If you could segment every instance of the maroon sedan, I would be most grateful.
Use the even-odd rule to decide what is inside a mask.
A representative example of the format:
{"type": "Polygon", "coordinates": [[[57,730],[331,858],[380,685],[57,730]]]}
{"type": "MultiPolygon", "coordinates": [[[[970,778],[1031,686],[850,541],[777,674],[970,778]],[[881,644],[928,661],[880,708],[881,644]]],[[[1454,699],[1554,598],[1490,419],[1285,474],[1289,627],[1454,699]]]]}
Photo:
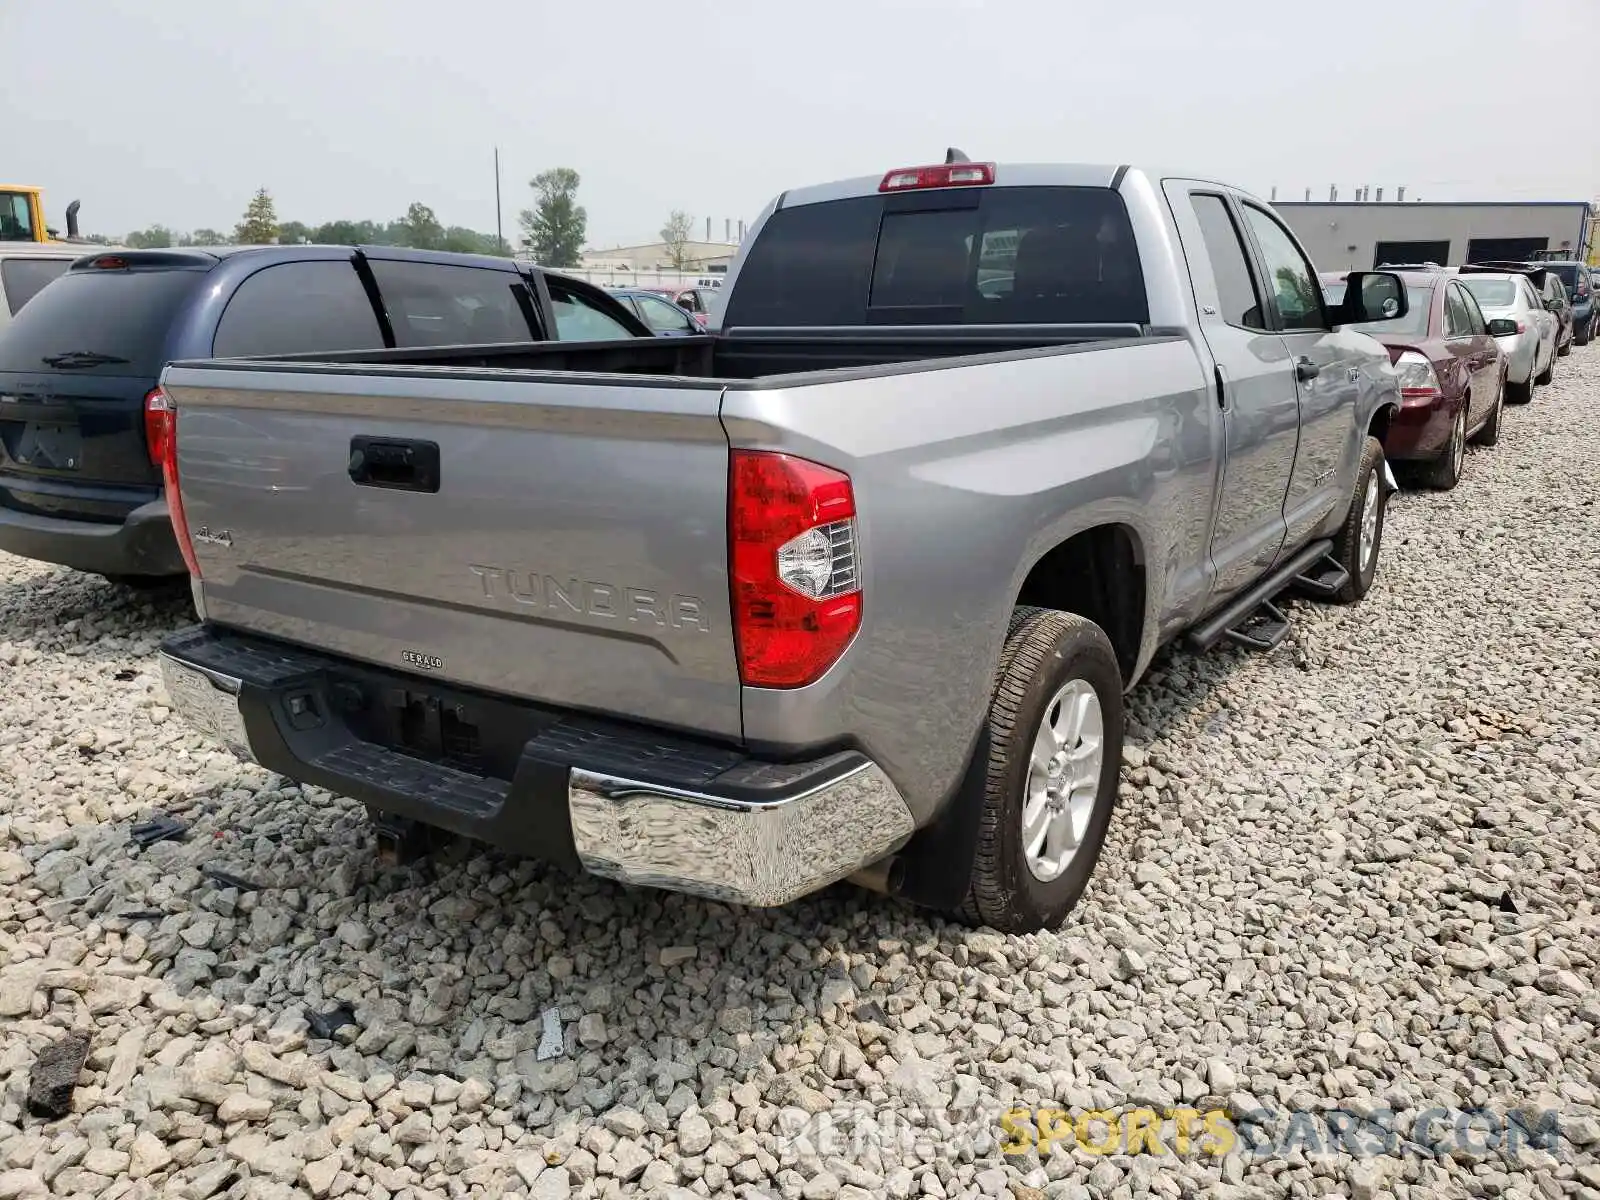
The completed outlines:
{"type": "MultiPolygon", "coordinates": [[[[1514,321],[1486,321],[1475,298],[1450,271],[1402,271],[1410,305],[1405,317],[1354,326],[1384,344],[1400,377],[1402,406],[1383,439],[1385,452],[1390,461],[1413,463],[1422,482],[1435,488],[1452,489],[1461,476],[1468,441],[1490,447],[1498,440],[1508,362],[1495,337],[1516,333],[1514,321]]],[[[1327,302],[1335,305],[1342,300],[1345,272],[1321,275],[1327,302]]]]}

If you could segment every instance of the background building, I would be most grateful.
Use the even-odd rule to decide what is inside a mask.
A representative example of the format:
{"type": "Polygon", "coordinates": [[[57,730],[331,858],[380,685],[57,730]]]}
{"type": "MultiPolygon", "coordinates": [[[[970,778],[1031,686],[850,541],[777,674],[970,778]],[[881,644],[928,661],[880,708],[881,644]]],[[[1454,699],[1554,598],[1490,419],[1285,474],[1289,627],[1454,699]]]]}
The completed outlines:
{"type": "MultiPolygon", "coordinates": [[[[586,249],[580,257],[579,266],[587,270],[629,272],[650,272],[673,269],[672,248],[662,241],[639,245],[586,249]]],[[[738,248],[735,243],[694,241],[684,244],[685,269],[693,272],[724,273],[738,248]]]]}
{"type": "Polygon", "coordinates": [[[1563,250],[1588,261],[1600,242],[1600,208],[1585,201],[1559,202],[1393,202],[1355,200],[1348,202],[1274,202],[1274,206],[1295,232],[1319,269],[1368,269],[1386,263],[1436,263],[1445,265],[1494,259],[1522,259],[1539,250],[1563,250]]]}

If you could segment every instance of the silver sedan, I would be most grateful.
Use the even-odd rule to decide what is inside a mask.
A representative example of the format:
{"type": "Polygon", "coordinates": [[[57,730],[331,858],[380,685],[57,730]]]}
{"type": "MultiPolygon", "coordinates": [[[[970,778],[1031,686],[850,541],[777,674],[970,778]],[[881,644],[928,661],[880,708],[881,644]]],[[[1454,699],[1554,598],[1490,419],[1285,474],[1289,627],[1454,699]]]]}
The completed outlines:
{"type": "Polygon", "coordinates": [[[1497,339],[1508,360],[1507,383],[1517,399],[1530,399],[1533,385],[1549,382],[1557,352],[1558,320],[1545,307],[1525,276],[1512,273],[1464,273],[1460,279],[1478,302],[1486,320],[1505,318],[1516,322],[1519,331],[1497,339]]]}

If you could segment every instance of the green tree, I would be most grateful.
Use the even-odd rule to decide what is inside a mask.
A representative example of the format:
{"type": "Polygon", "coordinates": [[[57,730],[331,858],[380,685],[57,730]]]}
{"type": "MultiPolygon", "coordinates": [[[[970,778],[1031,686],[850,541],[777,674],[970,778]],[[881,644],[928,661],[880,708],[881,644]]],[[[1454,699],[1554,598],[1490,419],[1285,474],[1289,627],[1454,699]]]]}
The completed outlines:
{"type": "Polygon", "coordinates": [[[316,227],[308,234],[314,243],[336,245],[375,245],[388,244],[383,238],[382,227],[371,221],[335,220],[316,227]]]}
{"type": "Polygon", "coordinates": [[[452,226],[445,229],[440,248],[448,251],[500,256],[506,256],[495,234],[484,233],[460,226],[452,226]]]}
{"type": "Polygon", "coordinates": [[[445,231],[432,209],[422,203],[414,202],[408,208],[406,215],[398,223],[401,228],[402,244],[416,249],[438,249],[444,238],[445,231]]]}
{"type": "Polygon", "coordinates": [[[575,197],[580,181],[578,173],[570,168],[560,167],[543,172],[529,182],[537,196],[535,208],[521,210],[519,220],[525,241],[536,262],[549,267],[568,267],[577,265],[585,239],[587,214],[584,208],[576,204],[575,197]]]}
{"type": "Polygon", "coordinates": [[[181,239],[179,245],[190,246],[217,246],[229,244],[231,238],[227,235],[217,230],[206,227],[195,230],[181,239]]]}
{"type": "Polygon", "coordinates": [[[684,270],[689,266],[689,244],[692,240],[693,220],[692,215],[680,210],[674,210],[661,230],[660,235],[667,250],[669,260],[675,269],[684,270]]]}
{"type": "Polygon", "coordinates": [[[157,223],[145,229],[129,233],[124,240],[127,246],[138,249],[167,248],[174,246],[175,238],[172,230],[157,223]]]}
{"type": "Polygon", "coordinates": [[[281,244],[299,244],[310,240],[312,231],[310,227],[298,221],[289,221],[281,224],[279,228],[278,239],[281,244]]]}
{"type": "Polygon", "coordinates": [[[235,241],[242,245],[258,245],[271,243],[279,236],[279,227],[273,200],[268,190],[262,186],[249,203],[243,219],[235,229],[235,241]]]}

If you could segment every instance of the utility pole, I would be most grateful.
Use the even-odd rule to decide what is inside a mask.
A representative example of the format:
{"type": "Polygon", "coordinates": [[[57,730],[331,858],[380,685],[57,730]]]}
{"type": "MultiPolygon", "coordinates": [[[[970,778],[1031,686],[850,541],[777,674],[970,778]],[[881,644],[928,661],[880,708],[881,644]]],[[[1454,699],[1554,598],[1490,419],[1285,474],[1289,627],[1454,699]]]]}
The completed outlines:
{"type": "Polygon", "coordinates": [[[501,186],[498,147],[494,148],[495,193],[497,242],[498,251],[503,255],[506,249],[503,234],[501,212],[501,186]]]}

